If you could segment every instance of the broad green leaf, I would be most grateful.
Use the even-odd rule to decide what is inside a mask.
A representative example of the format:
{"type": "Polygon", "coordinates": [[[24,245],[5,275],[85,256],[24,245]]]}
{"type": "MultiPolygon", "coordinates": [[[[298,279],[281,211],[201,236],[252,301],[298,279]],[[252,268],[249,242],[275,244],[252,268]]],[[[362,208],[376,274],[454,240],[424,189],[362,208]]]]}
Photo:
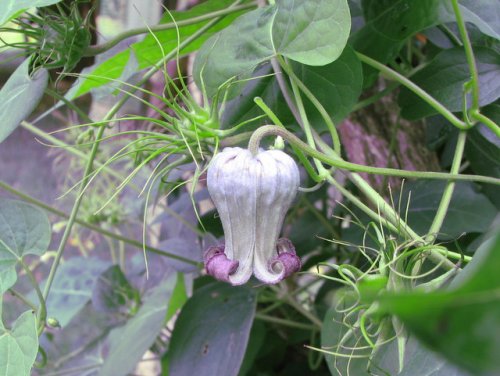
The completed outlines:
{"type": "MultiPolygon", "coordinates": [[[[417,32],[440,23],[442,17],[453,13],[451,3],[446,0],[389,0],[383,1],[373,0],[362,1],[366,24],[351,37],[351,41],[355,49],[383,63],[387,63],[396,56],[408,38],[417,32]]],[[[378,72],[371,68],[364,66],[366,80],[365,86],[371,85],[378,72]]]]}
{"type": "Polygon", "coordinates": [[[20,259],[26,255],[36,255],[40,256],[48,249],[51,236],[51,229],[50,224],[45,212],[36,207],[21,201],[13,200],[4,198],[0,198],[0,292],[2,293],[15,284],[17,277],[15,270],[15,266],[20,259]]]}
{"type": "Polygon", "coordinates": [[[132,287],[118,265],[113,265],[101,274],[95,282],[92,293],[92,303],[96,311],[126,315],[135,314],[136,309],[139,302],[139,294],[137,290],[132,287]]]}
{"type": "Polygon", "coordinates": [[[164,325],[170,298],[176,282],[175,273],[170,273],[161,283],[147,293],[143,298],[143,303],[136,315],[129,320],[124,326],[113,329],[109,336],[109,351],[98,374],[100,376],[106,376],[125,375],[131,372],[147,350],[151,347],[164,325]]]}
{"type": "Polygon", "coordinates": [[[16,271],[14,267],[10,267],[5,269],[0,269],[0,297],[4,293],[10,288],[14,285],[17,279],[17,275],[16,271]]]}
{"type": "MultiPolygon", "coordinates": [[[[486,232],[497,214],[497,210],[485,195],[476,191],[475,187],[472,183],[466,182],[456,182],[455,189],[443,225],[440,232],[443,238],[447,239],[456,237],[465,232],[486,232]]],[[[404,187],[402,208],[406,208],[406,202],[409,192],[411,191],[410,204],[408,214],[408,223],[416,232],[422,235],[426,234],[431,224],[442,196],[446,182],[439,181],[421,180],[421,181],[407,183],[404,187]]],[[[405,212],[400,214],[404,216],[405,212]]]]}
{"type": "MultiPolygon", "coordinates": [[[[455,22],[455,16],[450,0],[444,0],[364,0],[363,9],[367,23],[351,37],[351,41],[356,50],[365,54],[383,63],[391,61],[399,52],[407,39],[416,33],[433,26],[445,23],[455,22]]],[[[474,0],[460,0],[461,13],[465,21],[473,23],[485,34],[498,38],[499,33],[498,16],[498,4],[496,0],[490,0],[478,2],[474,0]]],[[[372,68],[364,67],[365,73],[365,84],[371,85],[377,73],[372,68]]]]}
{"type": "Polygon", "coordinates": [[[6,329],[0,318],[0,375],[5,376],[29,376],[38,352],[38,338],[36,320],[35,314],[31,311],[26,311],[18,317],[11,329],[6,329]]]}
{"type": "Polygon", "coordinates": [[[169,371],[171,375],[181,376],[202,375],[222,375],[226,376],[237,375],[244,357],[255,312],[256,304],[255,291],[247,287],[235,287],[220,283],[212,283],[197,290],[184,306],[177,320],[172,336],[169,351],[170,366],[169,371]]]}
{"type": "Polygon", "coordinates": [[[50,5],[55,4],[62,0],[0,0],[0,26],[21,13],[31,8],[38,7],[42,7],[50,5]]]}
{"type": "Polygon", "coordinates": [[[428,349],[421,343],[412,336],[411,336],[405,346],[404,363],[403,369],[399,373],[399,356],[396,341],[392,341],[386,346],[381,347],[376,356],[376,364],[382,369],[386,371],[391,375],[398,376],[467,376],[471,374],[452,364],[448,361],[438,354],[428,349]]]}
{"type": "Polygon", "coordinates": [[[199,51],[194,66],[194,76],[199,88],[204,87],[210,96],[214,95],[219,87],[231,78],[249,78],[255,68],[260,64],[279,54],[306,65],[325,65],[337,60],[346,44],[350,29],[350,19],[349,8],[346,0],[319,0],[314,2],[286,0],[278,0],[275,5],[257,9],[240,17],[224,30],[208,40],[199,51]]]}
{"type": "Polygon", "coordinates": [[[500,40],[500,28],[499,5],[498,0],[483,0],[479,1],[475,0],[460,0],[459,4],[462,15],[465,21],[472,23],[479,28],[479,30],[485,34],[500,40]]]}
{"type": "MultiPolygon", "coordinates": [[[[442,52],[429,64],[413,76],[411,80],[435,98],[451,111],[461,111],[463,107],[463,85],[470,80],[470,74],[464,51],[460,48],[453,48],[442,52]]],[[[491,49],[477,46],[474,50],[479,75],[480,97],[480,105],[485,106],[500,97],[500,56],[491,49]]],[[[399,98],[399,104],[402,109],[402,115],[406,118],[413,120],[428,116],[438,112],[407,89],[402,88],[399,98]]],[[[469,106],[471,102],[469,93],[468,102],[469,106]]]]}
{"type": "Polygon", "coordinates": [[[61,265],[58,270],[49,294],[47,302],[47,310],[49,315],[55,317],[63,328],[64,328],[91,298],[94,287],[99,277],[109,266],[109,262],[94,257],[88,258],[75,257],[68,260],[61,265]]]}
{"type": "Polygon", "coordinates": [[[0,90],[0,143],[8,137],[13,132],[20,122],[26,119],[36,107],[41,99],[48,82],[48,71],[44,69],[39,69],[30,76],[29,71],[29,59],[26,59],[14,72],[0,90]]]}
{"type": "MultiPolygon", "coordinates": [[[[93,89],[111,82],[115,79],[127,80],[129,77],[123,77],[123,73],[130,59],[134,58],[138,62],[137,71],[151,67],[158,63],[164,56],[177,48],[178,44],[193,34],[210,20],[206,20],[183,26],[178,26],[179,38],[175,29],[171,29],[154,33],[155,37],[148,35],[141,41],[132,44],[130,49],[122,51],[101,63],[88,73],[89,77],[85,78],[78,89],[71,97],[73,99],[87,93],[93,89]]],[[[186,11],[166,13],[160,20],[160,24],[187,20],[225,9],[235,1],[233,0],[209,0],[186,11]]],[[[182,55],[195,51],[212,35],[230,24],[238,16],[245,11],[238,11],[228,15],[179,52],[182,55]]]]}
{"type": "Polygon", "coordinates": [[[500,359],[498,355],[500,348],[500,281],[497,277],[497,272],[500,267],[500,234],[496,235],[487,245],[478,249],[472,262],[458,276],[458,282],[454,284],[452,290],[429,293],[413,293],[384,295],[380,297],[378,302],[381,312],[395,314],[404,322],[405,326],[427,345],[434,350],[439,352],[453,362],[467,369],[476,374],[498,374],[500,370],[500,359]]]}
{"type": "MultiPolygon", "coordinates": [[[[291,65],[299,78],[315,96],[323,106],[335,124],[339,124],[350,112],[356,103],[361,92],[363,79],[361,65],[359,60],[350,46],[346,46],[339,58],[332,63],[322,66],[309,66],[297,63],[291,65]]],[[[272,72],[270,66],[264,65],[255,72],[254,77],[243,90],[242,94],[228,103],[223,115],[223,128],[227,128],[263,114],[261,110],[255,104],[253,100],[256,96],[261,97],[283,123],[289,125],[295,122],[293,115],[286,104],[274,76],[258,77],[272,72]]],[[[309,120],[316,130],[320,132],[327,129],[322,117],[309,100],[303,96],[309,120]]],[[[250,130],[247,126],[246,130],[250,130]]]]}
{"type": "MultiPolygon", "coordinates": [[[[352,326],[356,323],[357,315],[341,311],[351,306],[354,301],[347,296],[346,300],[340,304],[336,300],[325,316],[321,333],[321,343],[324,350],[339,354],[340,355],[325,354],[325,360],[332,375],[361,375],[376,374],[406,376],[465,376],[469,374],[451,364],[438,354],[429,350],[411,335],[405,346],[403,369],[399,373],[399,365],[400,361],[397,343],[392,328],[388,331],[387,337],[393,339],[378,347],[374,356],[371,349],[362,336],[358,326],[352,326]],[[352,335],[346,335],[349,330],[349,326],[353,327],[352,335]],[[371,361],[368,356],[372,356],[371,361]]],[[[339,294],[346,290],[339,290],[336,295],[337,299],[339,294]]]]}
{"type": "MultiPolygon", "coordinates": [[[[324,107],[332,119],[335,124],[339,124],[351,111],[353,107],[357,102],[362,90],[363,82],[363,77],[361,63],[350,46],[346,46],[339,58],[332,63],[322,66],[310,66],[302,64],[293,64],[293,68],[301,81],[305,84],[324,107]]],[[[310,121],[318,132],[327,129],[323,119],[310,101],[303,95],[307,113],[310,121]]]]}

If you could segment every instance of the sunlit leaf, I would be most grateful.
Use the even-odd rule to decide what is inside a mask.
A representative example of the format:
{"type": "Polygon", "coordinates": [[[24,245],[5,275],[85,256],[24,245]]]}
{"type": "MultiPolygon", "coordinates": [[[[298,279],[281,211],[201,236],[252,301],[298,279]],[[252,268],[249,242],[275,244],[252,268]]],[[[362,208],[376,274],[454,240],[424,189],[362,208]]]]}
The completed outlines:
{"type": "Polygon", "coordinates": [[[345,0],[323,0],[312,2],[300,2],[289,0],[278,0],[275,5],[257,9],[240,17],[227,28],[208,40],[199,51],[194,66],[194,74],[198,87],[205,87],[209,95],[213,95],[221,84],[234,77],[244,78],[249,77],[258,65],[279,54],[306,65],[325,65],[337,60],[346,44],[350,29],[350,21],[349,8],[345,0]]]}
{"type": "Polygon", "coordinates": [[[50,5],[55,4],[62,0],[2,0],[0,3],[0,26],[21,13],[26,10],[30,8],[38,7],[42,7],[50,5]]]}

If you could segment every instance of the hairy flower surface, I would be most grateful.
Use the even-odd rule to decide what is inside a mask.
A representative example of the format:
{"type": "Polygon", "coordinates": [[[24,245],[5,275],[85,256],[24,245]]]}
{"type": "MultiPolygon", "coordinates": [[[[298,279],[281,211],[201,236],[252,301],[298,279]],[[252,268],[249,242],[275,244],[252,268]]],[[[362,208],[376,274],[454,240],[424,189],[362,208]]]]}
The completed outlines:
{"type": "Polygon", "coordinates": [[[207,180],[208,190],[219,213],[225,236],[225,246],[211,247],[205,252],[205,265],[208,273],[218,279],[237,285],[247,282],[252,274],[264,283],[276,283],[300,269],[301,263],[291,242],[286,239],[278,239],[285,215],[298,190],[299,182],[299,170],[293,159],[282,151],[276,150],[260,151],[255,156],[248,150],[236,147],[226,148],[213,159],[209,167],[207,180]]]}

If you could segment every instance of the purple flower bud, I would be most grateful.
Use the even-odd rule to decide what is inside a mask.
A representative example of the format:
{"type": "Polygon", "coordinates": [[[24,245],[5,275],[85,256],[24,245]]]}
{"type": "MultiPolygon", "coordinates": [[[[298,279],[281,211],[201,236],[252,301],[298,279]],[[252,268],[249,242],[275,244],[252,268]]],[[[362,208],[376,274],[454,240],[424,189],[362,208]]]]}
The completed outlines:
{"type": "Polygon", "coordinates": [[[209,258],[205,257],[207,272],[218,279],[237,285],[247,282],[252,274],[264,283],[276,283],[300,269],[301,263],[290,241],[278,238],[287,211],[296,194],[299,184],[299,170],[293,159],[283,152],[278,150],[261,151],[255,156],[245,149],[237,148],[226,148],[213,159],[208,171],[207,183],[210,194],[221,218],[225,236],[225,246],[221,253],[216,253],[209,258]]]}

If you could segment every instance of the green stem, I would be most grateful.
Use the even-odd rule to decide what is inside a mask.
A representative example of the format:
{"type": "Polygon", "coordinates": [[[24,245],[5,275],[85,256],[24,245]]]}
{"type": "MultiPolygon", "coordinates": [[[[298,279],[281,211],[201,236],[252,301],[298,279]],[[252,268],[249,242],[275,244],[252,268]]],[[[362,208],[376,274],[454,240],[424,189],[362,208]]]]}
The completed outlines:
{"type": "Polygon", "coordinates": [[[345,161],[335,154],[327,155],[311,147],[289,131],[280,127],[273,125],[266,125],[257,129],[252,135],[248,144],[248,148],[251,152],[256,153],[259,147],[262,138],[271,135],[278,135],[282,137],[291,144],[297,147],[310,156],[330,166],[356,172],[365,172],[371,174],[375,174],[411,178],[438,179],[443,180],[466,181],[474,181],[492,184],[496,185],[500,185],[500,179],[487,176],[475,175],[465,175],[435,172],[402,170],[390,168],[373,167],[361,165],[345,161]]]}
{"type": "Polygon", "coordinates": [[[465,23],[462,16],[458,2],[458,0],[452,0],[452,4],[454,11],[457,23],[458,28],[460,33],[464,48],[469,69],[471,75],[472,95],[472,104],[471,109],[475,110],[479,109],[479,83],[478,72],[474,55],[471,44],[470,39],[468,35],[465,23]]]}
{"type": "MultiPolygon", "coordinates": [[[[451,181],[447,183],[445,188],[435,216],[427,235],[426,240],[427,242],[432,243],[436,238],[441,228],[448,210],[449,205],[455,188],[455,182],[451,181]]],[[[459,172],[461,162],[463,156],[467,132],[465,131],[460,131],[455,149],[452,165],[449,173],[456,174],[459,172]]]]}
{"type": "MultiPolygon", "coordinates": [[[[341,144],[339,136],[335,126],[328,113],[324,107],[321,103],[307,87],[297,76],[287,62],[283,58],[279,57],[278,58],[280,65],[287,74],[288,74],[291,79],[292,89],[294,88],[294,83],[298,86],[319,112],[328,128],[332,138],[333,148],[337,154],[341,155],[341,144]]],[[[293,90],[296,98],[298,96],[295,94],[296,90],[293,90]]],[[[300,105],[302,106],[302,101],[300,101],[300,105]]],[[[305,121],[301,113],[302,118],[305,123],[305,121]]],[[[296,104],[299,106],[299,103],[296,104]]]]}
{"type": "Polygon", "coordinates": [[[266,315],[258,313],[256,313],[255,316],[256,319],[263,321],[277,324],[291,327],[300,329],[311,330],[317,330],[317,327],[314,325],[306,324],[293,321],[289,320],[266,315]]]}
{"type": "MultiPolygon", "coordinates": [[[[0,188],[17,196],[25,201],[43,209],[60,217],[68,219],[70,217],[68,214],[42,202],[24,193],[19,191],[2,181],[0,181],[0,188]]],[[[101,227],[87,222],[77,217],[74,221],[82,226],[108,237],[114,239],[142,250],[143,248],[143,243],[139,241],[132,239],[105,229],[101,227]]],[[[191,265],[200,266],[198,262],[146,245],[146,251],[177,260],[191,265]]]]}
{"type": "Polygon", "coordinates": [[[25,304],[28,306],[35,312],[38,310],[37,306],[22,294],[12,288],[11,287],[8,291],[14,296],[20,300],[25,304]]]}
{"type": "MultiPolygon", "coordinates": [[[[59,246],[56,252],[56,256],[49,273],[43,295],[46,301],[52,284],[70,234],[78,212],[90,175],[93,170],[93,163],[99,147],[101,139],[106,128],[105,126],[101,126],[98,131],[96,136],[96,140],[92,147],[89,158],[86,165],[83,178],[80,187],[79,192],[75,201],[64,232],[61,239],[59,246]]],[[[159,67],[165,62],[176,56],[177,52],[188,45],[199,37],[221,19],[217,18],[206,24],[178,45],[177,49],[173,50],[164,56],[159,63],[149,70],[137,84],[137,88],[147,82],[156,72],[159,67]]],[[[106,121],[112,119],[129,98],[126,94],[114,105],[105,117],[106,121]]],[[[137,89],[132,88],[132,93],[137,89]]]]}
{"type": "Polygon", "coordinates": [[[97,133],[96,140],[91,150],[85,169],[83,177],[77,197],[75,201],[66,226],[57,250],[56,252],[56,256],[49,272],[43,295],[44,299],[46,300],[49,294],[54,278],[72,229],[74,222],[75,222],[80,205],[83,198],[83,194],[87,186],[88,181],[93,169],[93,162],[97,152],[100,143],[99,141],[104,133],[105,127],[101,126],[97,133]]]}
{"type": "Polygon", "coordinates": [[[467,124],[458,118],[442,104],[429,94],[407,78],[383,64],[369,57],[358,52],[355,53],[362,62],[378,70],[383,73],[388,77],[398,82],[409,89],[436,110],[452,124],[461,130],[465,130],[469,128],[467,124]]]}
{"type": "Polygon", "coordinates": [[[322,328],[322,324],[321,320],[312,313],[304,308],[303,306],[294,299],[294,297],[287,295],[286,298],[286,302],[305,317],[311,321],[316,327],[320,329],[322,328]]]}
{"type": "MultiPolygon", "coordinates": [[[[307,117],[299,91],[294,79],[292,78],[290,81],[293,93],[295,97],[295,101],[299,114],[299,115],[302,120],[304,133],[305,133],[308,145],[315,150],[315,145],[314,138],[312,133],[310,124],[307,117]]],[[[318,159],[314,159],[314,163],[318,171],[318,174],[321,178],[324,173],[324,168],[318,159]]]]}
{"type": "Polygon", "coordinates": [[[482,114],[477,110],[471,110],[470,114],[472,118],[482,123],[486,126],[499,138],[500,138],[500,126],[495,122],[491,119],[483,114],[482,114]]]}
{"type": "MultiPolygon", "coordinates": [[[[20,125],[32,133],[42,138],[56,146],[63,148],[70,153],[75,155],[83,159],[88,161],[89,155],[66,143],[42,130],[28,122],[22,121],[20,125]]],[[[119,180],[123,180],[123,176],[116,171],[100,162],[95,161],[95,165],[101,168],[108,173],[119,180]]]]}
{"type": "Polygon", "coordinates": [[[400,82],[394,82],[390,84],[386,87],[386,88],[369,97],[365,99],[361,100],[353,107],[352,112],[355,112],[374,103],[380,99],[394,91],[394,90],[400,86],[400,82]]]}
{"type": "MultiPolygon", "coordinates": [[[[118,35],[114,38],[102,44],[98,45],[89,46],[83,54],[84,57],[92,57],[107,51],[122,41],[133,36],[154,32],[164,31],[167,30],[195,24],[212,19],[222,17],[232,13],[256,7],[256,3],[246,3],[248,4],[237,5],[220,10],[212,12],[185,20],[161,24],[149,27],[131,29],[118,35]]],[[[234,4],[237,4],[239,1],[234,4]]]]}
{"type": "Polygon", "coordinates": [[[40,289],[38,282],[31,271],[22,258],[19,261],[22,267],[25,271],[28,278],[35,291],[39,301],[40,306],[37,311],[38,327],[37,331],[39,336],[42,333],[45,326],[46,318],[47,317],[46,300],[43,295],[40,289]]]}

